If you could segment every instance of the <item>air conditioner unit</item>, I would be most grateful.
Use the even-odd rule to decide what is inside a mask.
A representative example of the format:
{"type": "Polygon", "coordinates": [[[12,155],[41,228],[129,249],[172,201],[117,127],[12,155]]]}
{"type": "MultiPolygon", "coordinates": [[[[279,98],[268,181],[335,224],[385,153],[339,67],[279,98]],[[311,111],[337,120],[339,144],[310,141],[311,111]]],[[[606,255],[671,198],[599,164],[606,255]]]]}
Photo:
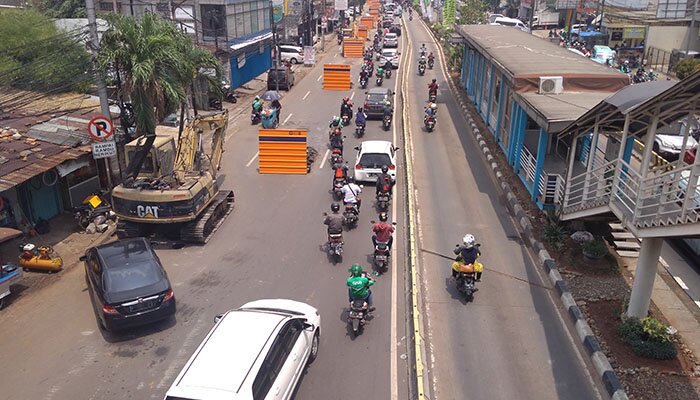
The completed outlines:
{"type": "Polygon", "coordinates": [[[539,94],[559,94],[563,92],[563,77],[559,76],[544,76],[539,78],[539,94]]]}

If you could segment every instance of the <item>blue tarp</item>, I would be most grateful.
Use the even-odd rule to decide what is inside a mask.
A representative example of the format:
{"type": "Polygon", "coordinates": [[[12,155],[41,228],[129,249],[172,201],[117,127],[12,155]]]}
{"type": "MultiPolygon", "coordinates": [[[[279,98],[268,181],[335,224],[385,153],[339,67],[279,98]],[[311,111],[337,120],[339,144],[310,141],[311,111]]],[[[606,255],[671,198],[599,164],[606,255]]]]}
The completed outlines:
{"type": "Polygon", "coordinates": [[[259,75],[270,69],[272,64],[271,59],[271,50],[272,46],[271,37],[271,30],[267,29],[239,38],[228,41],[233,55],[230,57],[231,77],[231,88],[237,88],[252,80],[259,75]]]}

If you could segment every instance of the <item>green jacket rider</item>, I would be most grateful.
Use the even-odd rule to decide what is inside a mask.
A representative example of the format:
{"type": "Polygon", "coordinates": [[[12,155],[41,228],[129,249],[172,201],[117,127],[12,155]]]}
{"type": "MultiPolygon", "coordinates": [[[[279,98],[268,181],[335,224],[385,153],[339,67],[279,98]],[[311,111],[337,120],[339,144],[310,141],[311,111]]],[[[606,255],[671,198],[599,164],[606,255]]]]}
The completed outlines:
{"type": "Polygon", "coordinates": [[[375,282],[363,275],[362,267],[358,264],[353,264],[348,271],[352,274],[347,280],[346,283],[349,288],[349,301],[358,300],[366,300],[368,304],[372,308],[372,293],[370,288],[375,282]]]}
{"type": "Polygon", "coordinates": [[[378,66],[376,70],[376,74],[379,78],[379,76],[383,76],[384,72],[384,70],[383,66],[378,66]]]}
{"type": "Polygon", "coordinates": [[[253,101],[252,106],[254,112],[261,112],[263,108],[263,104],[259,96],[256,96],[253,101]]]}

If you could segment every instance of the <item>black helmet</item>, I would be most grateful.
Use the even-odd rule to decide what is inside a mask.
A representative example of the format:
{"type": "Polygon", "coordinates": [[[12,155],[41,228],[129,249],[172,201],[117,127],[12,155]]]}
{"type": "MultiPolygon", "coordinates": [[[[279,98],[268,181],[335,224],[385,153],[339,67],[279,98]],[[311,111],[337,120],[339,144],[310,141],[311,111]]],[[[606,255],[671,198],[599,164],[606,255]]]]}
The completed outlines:
{"type": "Polygon", "coordinates": [[[379,215],[379,220],[383,222],[386,222],[388,220],[388,216],[386,212],[381,212],[379,215]]]}
{"type": "Polygon", "coordinates": [[[436,83],[436,79],[434,77],[432,80],[433,83],[436,83]]]}
{"type": "Polygon", "coordinates": [[[340,206],[339,203],[335,202],[331,204],[331,210],[334,212],[338,212],[340,210],[340,206]]]}
{"type": "Polygon", "coordinates": [[[382,165],[381,170],[383,173],[387,173],[388,171],[388,166],[386,165],[382,165]]]}
{"type": "Polygon", "coordinates": [[[346,179],[347,183],[354,183],[355,180],[353,176],[348,176],[346,179]]]}

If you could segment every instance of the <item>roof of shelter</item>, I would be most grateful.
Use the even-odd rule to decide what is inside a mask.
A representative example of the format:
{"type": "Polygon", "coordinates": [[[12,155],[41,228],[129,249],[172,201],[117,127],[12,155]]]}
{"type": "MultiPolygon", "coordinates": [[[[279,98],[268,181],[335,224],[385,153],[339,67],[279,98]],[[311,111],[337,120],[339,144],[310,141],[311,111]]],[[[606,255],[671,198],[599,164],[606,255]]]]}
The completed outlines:
{"type": "Polygon", "coordinates": [[[513,74],[564,75],[572,73],[580,73],[592,75],[625,75],[605,66],[575,54],[562,47],[536,36],[511,27],[494,25],[459,25],[456,30],[466,39],[481,48],[508,71],[513,74]]]}
{"type": "Polygon", "coordinates": [[[654,115],[658,108],[659,114],[659,127],[667,126],[681,119],[691,112],[699,112],[695,109],[700,92],[700,72],[697,72],[680,82],[664,81],[657,81],[641,83],[624,88],[595,106],[563,130],[560,136],[573,135],[578,136],[590,132],[598,120],[599,131],[619,132],[623,130],[625,118],[628,114],[630,118],[629,134],[634,135],[642,134],[649,126],[654,115]]]}
{"type": "Polygon", "coordinates": [[[577,119],[601,101],[610,95],[610,93],[604,92],[567,92],[556,95],[543,95],[532,92],[517,95],[527,104],[521,104],[528,113],[535,116],[535,121],[549,133],[556,133],[566,128],[572,121],[577,119]]]}

